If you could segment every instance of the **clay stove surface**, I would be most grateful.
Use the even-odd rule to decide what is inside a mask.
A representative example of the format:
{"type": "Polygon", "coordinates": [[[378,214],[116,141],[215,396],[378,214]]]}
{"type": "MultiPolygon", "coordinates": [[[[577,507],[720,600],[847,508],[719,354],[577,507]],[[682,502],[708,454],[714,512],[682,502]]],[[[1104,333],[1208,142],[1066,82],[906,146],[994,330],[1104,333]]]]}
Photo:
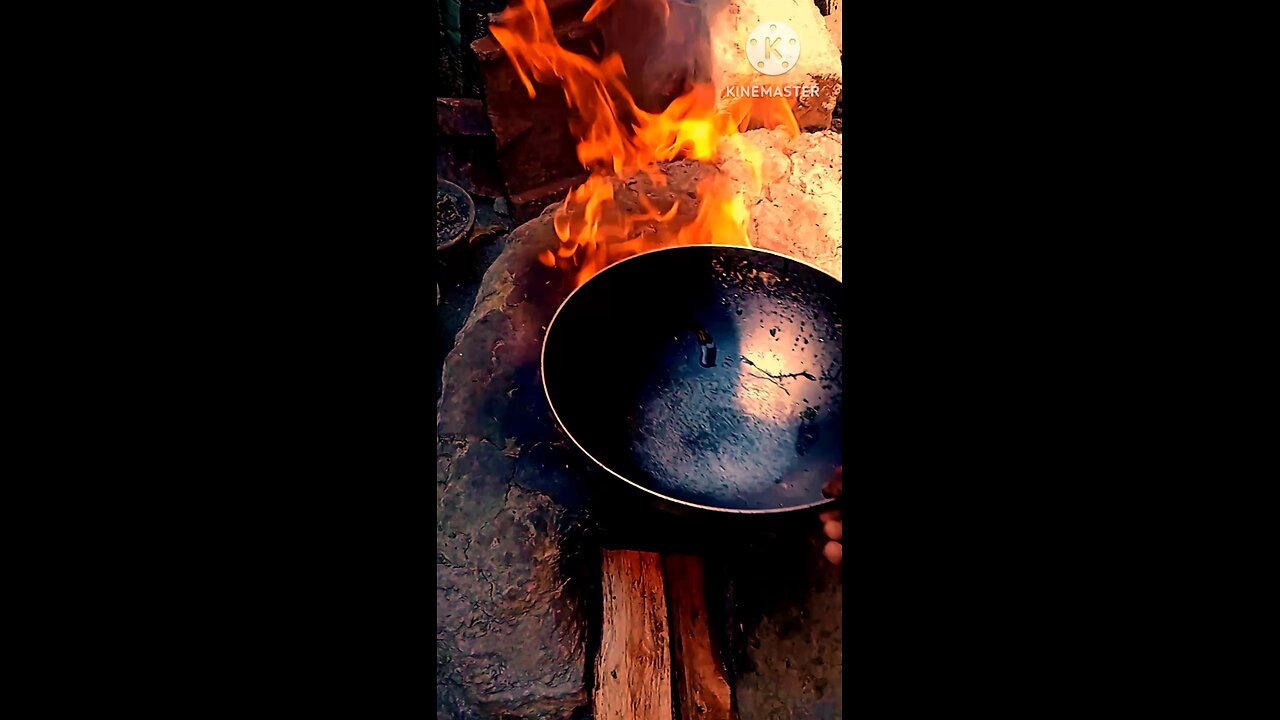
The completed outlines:
{"type": "MultiPolygon", "coordinates": [[[[590,486],[603,479],[556,430],[539,381],[539,355],[546,324],[571,289],[568,277],[537,262],[537,254],[558,244],[551,222],[555,206],[514,231],[482,280],[474,306],[444,364],[437,433],[437,714],[439,718],[589,718],[591,674],[599,639],[592,636],[601,605],[599,538],[590,510],[590,486]]],[[[811,533],[753,545],[708,563],[708,581],[725,590],[729,671],[740,719],[841,718],[840,572],[822,560],[820,529],[815,522],[811,533]]],[[[766,187],[750,195],[752,244],[804,259],[840,277],[840,135],[827,131],[789,139],[779,131],[752,131],[746,137],[765,152],[766,187]]],[[[694,189],[706,172],[726,172],[735,177],[746,168],[729,156],[718,168],[688,161],[668,164],[666,187],[652,187],[644,177],[616,184],[620,203],[639,213],[642,192],[662,208],[682,197],[681,218],[689,221],[697,211],[694,189]]]]}

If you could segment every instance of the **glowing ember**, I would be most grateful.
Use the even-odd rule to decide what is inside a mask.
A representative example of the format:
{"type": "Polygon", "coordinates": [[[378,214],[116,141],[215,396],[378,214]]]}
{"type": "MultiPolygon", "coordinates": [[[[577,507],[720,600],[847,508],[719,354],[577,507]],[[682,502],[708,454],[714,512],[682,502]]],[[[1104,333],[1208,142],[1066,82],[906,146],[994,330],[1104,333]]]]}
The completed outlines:
{"type": "MultiPolygon", "coordinates": [[[[558,44],[544,0],[518,0],[490,30],[513,64],[531,97],[537,94],[533,82],[560,85],[570,108],[576,112],[574,127],[579,161],[592,172],[585,184],[573,189],[553,220],[560,246],[539,256],[542,262],[574,273],[578,284],[613,262],[650,249],[679,244],[723,244],[748,245],[749,208],[746,198],[725,175],[712,175],[697,187],[698,211],[695,219],[675,228],[679,203],[659,209],[640,194],[641,213],[626,213],[615,200],[615,182],[644,172],[653,183],[661,185],[664,177],[658,164],[682,158],[714,162],[718,145],[726,139],[752,168],[756,194],[760,190],[762,161],[758,148],[741,141],[740,132],[754,126],[782,127],[793,137],[799,132],[790,101],[779,97],[743,98],[726,111],[716,111],[716,89],[709,85],[696,86],[657,115],[639,109],[626,85],[626,73],[619,56],[612,54],[599,61],[566,51],[558,44]],[[641,223],[657,232],[640,232],[641,223]]],[[[597,0],[583,19],[589,22],[610,7],[613,0],[597,0]]]]}

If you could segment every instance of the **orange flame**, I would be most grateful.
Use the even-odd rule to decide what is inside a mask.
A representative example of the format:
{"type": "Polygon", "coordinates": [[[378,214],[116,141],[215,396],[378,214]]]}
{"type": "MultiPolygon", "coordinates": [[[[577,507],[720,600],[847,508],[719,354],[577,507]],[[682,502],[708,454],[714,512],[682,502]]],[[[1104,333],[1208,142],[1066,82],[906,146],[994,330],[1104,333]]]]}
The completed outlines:
{"type": "MultiPolygon", "coordinates": [[[[663,186],[665,177],[657,164],[683,158],[714,162],[721,142],[728,141],[754,172],[754,192],[759,193],[762,168],[760,152],[742,140],[740,132],[753,125],[782,126],[794,136],[799,132],[790,105],[780,97],[742,98],[726,111],[717,110],[715,87],[700,85],[670,103],[662,113],[648,113],[637,107],[627,87],[625,70],[619,55],[612,54],[599,61],[567,51],[557,42],[545,0],[517,0],[490,30],[507,54],[531,98],[537,95],[534,82],[559,85],[576,116],[572,129],[578,138],[577,157],[592,172],[585,183],[573,189],[552,220],[561,245],[538,256],[541,262],[575,273],[578,285],[613,262],[650,249],[679,244],[748,244],[749,213],[746,192],[735,187],[726,176],[715,174],[701,181],[696,191],[698,206],[696,217],[676,228],[680,207],[678,200],[662,211],[639,192],[640,211],[626,211],[615,195],[615,185],[642,172],[653,186],[663,186]]],[[[583,19],[589,22],[606,10],[614,0],[597,0],[583,19]]]]}

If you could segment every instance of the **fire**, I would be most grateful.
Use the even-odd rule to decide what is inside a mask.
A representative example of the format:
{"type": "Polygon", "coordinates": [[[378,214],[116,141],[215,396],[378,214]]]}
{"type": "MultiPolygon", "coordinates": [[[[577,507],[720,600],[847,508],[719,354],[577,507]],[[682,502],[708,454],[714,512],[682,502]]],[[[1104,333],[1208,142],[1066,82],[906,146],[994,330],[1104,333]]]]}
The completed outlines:
{"type": "MultiPolygon", "coordinates": [[[[508,56],[531,97],[536,95],[535,82],[559,85],[576,117],[572,130],[579,139],[576,152],[581,163],[592,172],[585,183],[573,189],[553,219],[560,246],[539,256],[542,263],[575,273],[578,285],[613,262],[647,250],[678,244],[721,244],[748,245],[749,210],[747,195],[723,175],[712,175],[698,184],[698,212],[693,220],[680,222],[678,200],[666,209],[656,207],[643,193],[639,194],[640,212],[624,210],[614,193],[625,181],[640,174],[659,187],[666,179],[657,164],[683,158],[715,162],[720,144],[728,142],[754,171],[754,192],[760,191],[762,163],[758,150],[742,141],[741,133],[753,125],[782,126],[795,136],[799,131],[791,107],[784,98],[742,98],[725,112],[716,109],[716,89],[709,85],[698,86],[671,102],[661,113],[648,113],[637,107],[627,87],[625,68],[616,53],[599,61],[564,50],[557,41],[545,0],[516,0],[491,31],[508,56]]],[[[614,0],[597,0],[583,19],[590,22],[610,6],[614,0]]]]}

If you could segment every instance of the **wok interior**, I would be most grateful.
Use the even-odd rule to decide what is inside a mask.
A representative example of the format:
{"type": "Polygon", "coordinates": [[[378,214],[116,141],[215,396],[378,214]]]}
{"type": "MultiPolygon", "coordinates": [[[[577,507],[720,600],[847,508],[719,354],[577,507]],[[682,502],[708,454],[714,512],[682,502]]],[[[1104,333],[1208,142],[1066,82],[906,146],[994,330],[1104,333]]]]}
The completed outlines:
{"type": "Polygon", "coordinates": [[[587,281],[565,304],[547,332],[543,380],[562,426],[592,457],[616,473],[659,494],[685,502],[731,510],[779,510],[821,502],[820,489],[840,461],[842,342],[841,288],[839,281],[801,263],[748,248],[693,246],[651,252],[616,264],[587,281]]]}

